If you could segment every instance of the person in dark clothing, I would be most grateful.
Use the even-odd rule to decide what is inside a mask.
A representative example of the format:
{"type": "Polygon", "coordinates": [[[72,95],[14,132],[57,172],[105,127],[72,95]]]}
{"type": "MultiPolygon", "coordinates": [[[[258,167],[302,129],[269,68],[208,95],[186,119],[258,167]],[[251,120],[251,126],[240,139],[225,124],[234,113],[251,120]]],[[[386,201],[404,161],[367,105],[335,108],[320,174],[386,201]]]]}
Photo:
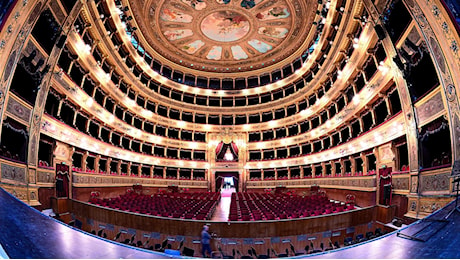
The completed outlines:
{"type": "Polygon", "coordinates": [[[212,252],[210,244],[211,236],[208,232],[209,228],[206,224],[205,227],[204,225],[201,234],[202,253],[204,259],[206,256],[206,252],[208,252],[210,258],[211,256],[212,258],[212,252]]]}

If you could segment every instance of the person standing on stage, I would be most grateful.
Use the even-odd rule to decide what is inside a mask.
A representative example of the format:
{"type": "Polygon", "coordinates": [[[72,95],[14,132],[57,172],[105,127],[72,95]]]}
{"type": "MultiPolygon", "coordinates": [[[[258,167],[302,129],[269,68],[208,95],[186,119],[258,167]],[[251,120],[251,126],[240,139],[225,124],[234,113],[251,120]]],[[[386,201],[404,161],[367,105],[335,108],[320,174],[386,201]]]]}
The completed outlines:
{"type": "Polygon", "coordinates": [[[201,234],[202,253],[204,259],[206,256],[206,252],[208,252],[210,258],[211,257],[213,256],[211,254],[212,252],[210,244],[211,236],[208,232],[210,226],[204,225],[201,234]]]}

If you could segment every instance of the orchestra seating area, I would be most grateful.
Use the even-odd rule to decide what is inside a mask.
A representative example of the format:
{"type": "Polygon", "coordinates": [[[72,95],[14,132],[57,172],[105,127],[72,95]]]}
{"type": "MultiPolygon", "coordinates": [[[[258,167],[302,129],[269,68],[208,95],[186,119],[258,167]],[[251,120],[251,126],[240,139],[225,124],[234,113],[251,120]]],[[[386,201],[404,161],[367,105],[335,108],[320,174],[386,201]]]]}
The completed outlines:
{"type": "Polygon", "coordinates": [[[245,193],[240,192],[232,194],[231,206],[228,221],[248,221],[269,220],[292,219],[336,213],[351,210],[355,208],[353,203],[346,204],[342,202],[332,201],[327,198],[327,196],[321,195],[301,196],[287,193],[283,194],[245,193]]]}
{"type": "Polygon", "coordinates": [[[212,192],[178,193],[159,193],[151,195],[144,195],[133,192],[127,192],[127,193],[114,198],[105,198],[103,199],[95,197],[90,198],[90,203],[105,207],[137,213],[165,217],[186,219],[209,220],[211,217],[220,199],[220,193],[212,192]]]}

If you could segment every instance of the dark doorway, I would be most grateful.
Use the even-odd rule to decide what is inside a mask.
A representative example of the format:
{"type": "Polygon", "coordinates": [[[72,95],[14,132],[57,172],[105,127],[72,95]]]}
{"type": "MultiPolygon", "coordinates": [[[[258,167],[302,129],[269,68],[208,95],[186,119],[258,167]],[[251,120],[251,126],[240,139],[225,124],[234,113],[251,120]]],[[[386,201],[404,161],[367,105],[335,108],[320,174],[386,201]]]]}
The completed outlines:
{"type": "Polygon", "coordinates": [[[216,192],[219,192],[224,183],[223,184],[225,177],[229,177],[233,178],[234,188],[235,186],[235,191],[238,192],[239,191],[238,187],[239,183],[239,172],[227,171],[216,171],[215,176],[215,182],[216,192]]]}

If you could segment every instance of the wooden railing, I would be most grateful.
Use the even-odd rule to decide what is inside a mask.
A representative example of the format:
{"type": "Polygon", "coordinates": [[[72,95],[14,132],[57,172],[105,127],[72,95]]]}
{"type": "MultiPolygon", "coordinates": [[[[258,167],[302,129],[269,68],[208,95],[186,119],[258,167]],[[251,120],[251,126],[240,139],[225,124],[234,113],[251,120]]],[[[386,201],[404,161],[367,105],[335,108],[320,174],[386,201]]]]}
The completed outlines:
{"type": "MultiPolygon", "coordinates": [[[[242,238],[292,236],[349,228],[374,221],[377,217],[377,207],[368,207],[340,213],[304,218],[283,220],[267,221],[252,221],[248,222],[244,221],[228,222],[212,222],[212,231],[223,238],[242,238]]],[[[205,223],[211,223],[211,221],[188,220],[168,218],[139,214],[106,208],[79,201],[72,200],[70,204],[71,211],[77,218],[90,219],[102,222],[149,232],[159,232],[163,234],[176,235],[186,235],[195,234],[200,231],[205,223]]]]}

